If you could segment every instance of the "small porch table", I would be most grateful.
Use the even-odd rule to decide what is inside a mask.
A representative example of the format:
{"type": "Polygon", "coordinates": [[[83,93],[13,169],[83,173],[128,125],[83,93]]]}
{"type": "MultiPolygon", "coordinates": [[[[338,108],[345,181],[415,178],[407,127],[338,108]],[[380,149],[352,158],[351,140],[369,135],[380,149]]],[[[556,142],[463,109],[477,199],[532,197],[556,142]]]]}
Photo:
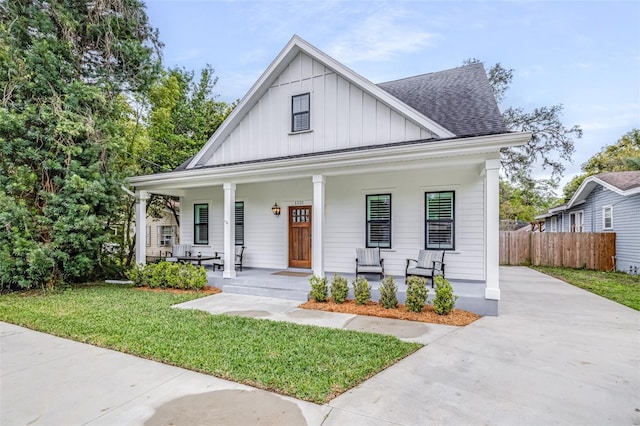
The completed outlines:
{"type": "Polygon", "coordinates": [[[176,257],[177,261],[185,263],[190,263],[196,261],[198,266],[202,266],[201,263],[204,260],[212,260],[218,258],[214,256],[178,256],[176,257]]]}

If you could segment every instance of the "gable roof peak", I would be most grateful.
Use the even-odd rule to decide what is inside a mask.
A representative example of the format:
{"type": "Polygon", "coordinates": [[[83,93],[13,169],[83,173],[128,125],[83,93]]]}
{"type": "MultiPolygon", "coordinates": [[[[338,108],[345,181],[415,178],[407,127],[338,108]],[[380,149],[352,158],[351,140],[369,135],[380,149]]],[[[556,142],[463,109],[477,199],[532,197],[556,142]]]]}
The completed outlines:
{"type": "Polygon", "coordinates": [[[421,127],[427,129],[441,138],[456,137],[455,133],[432,118],[424,114],[353,71],[306,41],[299,36],[294,34],[286,45],[271,63],[226,119],[197,154],[191,160],[186,168],[193,168],[212,155],[237,125],[295,57],[302,52],[342,77],[354,85],[407,118],[421,127]]]}

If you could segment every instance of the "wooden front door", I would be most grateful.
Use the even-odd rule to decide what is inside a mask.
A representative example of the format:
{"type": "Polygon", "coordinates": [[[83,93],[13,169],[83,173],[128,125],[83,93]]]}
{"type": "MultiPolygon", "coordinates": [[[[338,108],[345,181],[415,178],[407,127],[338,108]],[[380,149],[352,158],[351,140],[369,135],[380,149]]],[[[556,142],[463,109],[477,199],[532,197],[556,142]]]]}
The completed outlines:
{"type": "Polygon", "coordinates": [[[289,208],[289,266],[297,268],[311,268],[311,206],[293,206],[289,208]]]}

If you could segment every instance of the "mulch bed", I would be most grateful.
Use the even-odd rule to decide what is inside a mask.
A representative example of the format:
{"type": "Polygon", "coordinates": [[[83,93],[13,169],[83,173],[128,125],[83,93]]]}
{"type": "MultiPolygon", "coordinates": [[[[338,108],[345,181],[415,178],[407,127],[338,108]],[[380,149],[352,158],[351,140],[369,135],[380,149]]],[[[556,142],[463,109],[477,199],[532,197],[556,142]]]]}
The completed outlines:
{"type": "Polygon", "coordinates": [[[167,292],[175,294],[194,293],[206,294],[210,295],[220,293],[223,291],[216,287],[209,286],[205,286],[205,288],[201,290],[189,290],[185,289],[165,288],[151,288],[147,286],[143,286],[141,287],[135,287],[135,289],[139,290],[155,292],[167,292]]]}
{"type": "Polygon", "coordinates": [[[354,300],[348,300],[341,304],[337,304],[330,299],[328,302],[320,303],[312,299],[300,305],[299,308],[342,313],[354,314],[422,322],[458,326],[465,326],[480,318],[480,316],[474,313],[459,309],[455,309],[448,315],[439,315],[434,312],[433,306],[427,304],[423,312],[417,313],[408,311],[405,305],[401,304],[395,309],[386,309],[376,302],[371,301],[364,305],[357,305],[354,300]]]}

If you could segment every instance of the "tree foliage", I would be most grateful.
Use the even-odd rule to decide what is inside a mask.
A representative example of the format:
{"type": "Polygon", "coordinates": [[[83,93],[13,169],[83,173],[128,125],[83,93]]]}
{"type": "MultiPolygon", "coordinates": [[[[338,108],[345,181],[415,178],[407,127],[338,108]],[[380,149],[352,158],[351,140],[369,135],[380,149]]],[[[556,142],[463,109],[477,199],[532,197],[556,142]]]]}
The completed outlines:
{"type": "MultiPolygon", "coordinates": [[[[503,148],[501,152],[501,165],[505,178],[501,178],[500,219],[508,219],[533,220],[536,213],[546,209],[557,201],[554,192],[565,169],[564,162],[571,161],[571,157],[575,150],[574,140],[582,137],[582,129],[577,125],[566,128],[562,121],[562,105],[535,107],[531,112],[519,107],[508,107],[502,110],[502,117],[506,127],[511,131],[532,132],[531,140],[523,146],[503,148]],[[542,180],[532,178],[533,170],[536,166],[551,170],[551,178],[542,180]]],[[[499,105],[503,102],[514,76],[514,70],[505,68],[498,62],[487,70],[487,76],[493,92],[499,105]]],[[[465,60],[465,64],[480,63],[480,60],[474,58],[465,60]]]]}
{"type": "Polygon", "coordinates": [[[26,287],[51,285],[59,280],[70,281],[89,277],[101,268],[101,245],[106,241],[105,227],[118,205],[122,177],[113,165],[124,150],[122,121],[128,112],[125,97],[149,87],[159,69],[157,32],[149,25],[142,3],[134,0],[104,0],[92,2],[8,0],[0,4],[0,84],[3,94],[0,107],[0,201],[3,206],[3,229],[0,234],[0,287],[26,287]]]}
{"type": "Polygon", "coordinates": [[[505,220],[520,220],[526,222],[532,222],[537,214],[559,204],[560,200],[555,195],[553,183],[548,180],[534,180],[528,181],[523,184],[514,184],[502,178],[499,185],[500,197],[500,219],[505,220]]]}
{"type": "Polygon", "coordinates": [[[199,79],[195,78],[194,72],[176,68],[170,69],[164,73],[162,77],[151,89],[148,96],[149,108],[147,127],[149,138],[153,141],[146,154],[146,166],[150,172],[161,172],[173,170],[198,152],[228,115],[232,108],[225,102],[216,101],[213,90],[217,82],[212,66],[208,65],[200,73],[199,79]]]}
{"type": "MultiPolygon", "coordinates": [[[[142,173],[155,173],[171,171],[190,158],[199,151],[228,115],[233,107],[224,102],[218,101],[213,93],[217,80],[212,67],[208,65],[200,71],[199,79],[195,78],[195,72],[177,68],[166,70],[160,79],[150,88],[147,99],[148,113],[145,123],[148,139],[153,142],[148,144],[141,160],[142,173]]],[[[180,222],[179,208],[175,198],[170,196],[152,194],[148,204],[148,212],[153,217],[159,217],[166,211],[170,211],[179,226],[180,222]]]]}
{"type": "Polygon", "coordinates": [[[640,130],[636,129],[632,129],[620,138],[617,143],[603,147],[600,151],[593,156],[586,162],[581,167],[583,173],[573,178],[564,188],[564,198],[568,201],[586,178],[593,175],[607,172],[640,170],[640,130]]]}
{"type": "MultiPolygon", "coordinates": [[[[503,120],[507,128],[513,131],[532,132],[531,140],[523,146],[504,148],[501,153],[502,167],[507,178],[513,183],[521,183],[532,180],[532,170],[538,164],[544,169],[551,169],[551,181],[557,182],[562,175],[565,169],[563,161],[571,161],[571,156],[575,151],[574,138],[581,138],[583,133],[581,127],[577,125],[566,128],[562,122],[562,105],[535,107],[531,112],[519,107],[508,107],[502,111],[503,120]]],[[[514,70],[504,68],[500,62],[487,69],[487,76],[497,101],[500,105],[505,98],[505,94],[513,80],[514,70]]],[[[476,58],[464,60],[465,64],[482,62],[476,58]]]]}

